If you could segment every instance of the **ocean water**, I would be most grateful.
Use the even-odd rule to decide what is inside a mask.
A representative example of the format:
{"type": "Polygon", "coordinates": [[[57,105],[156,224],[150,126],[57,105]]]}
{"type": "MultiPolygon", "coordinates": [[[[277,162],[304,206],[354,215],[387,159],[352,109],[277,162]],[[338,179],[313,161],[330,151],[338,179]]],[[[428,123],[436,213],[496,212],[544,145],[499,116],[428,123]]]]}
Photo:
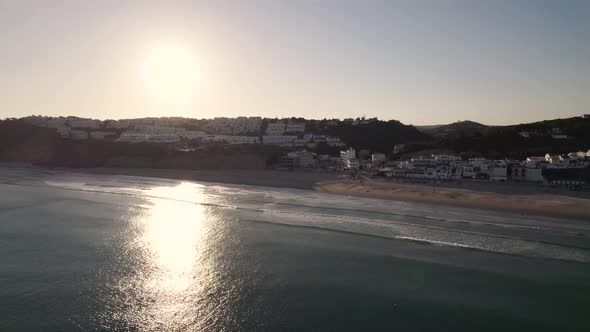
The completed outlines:
{"type": "Polygon", "coordinates": [[[349,197],[298,190],[188,182],[140,177],[76,174],[30,169],[0,168],[0,331],[407,331],[590,330],[590,222],[411,203],[349,197]]]}

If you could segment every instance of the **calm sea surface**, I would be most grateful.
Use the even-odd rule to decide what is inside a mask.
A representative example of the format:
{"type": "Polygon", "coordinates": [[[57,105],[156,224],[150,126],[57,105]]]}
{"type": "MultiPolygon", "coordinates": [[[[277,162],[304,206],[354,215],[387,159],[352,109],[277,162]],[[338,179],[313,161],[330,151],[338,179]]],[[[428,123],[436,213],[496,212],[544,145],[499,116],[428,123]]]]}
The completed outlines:
{"type": "Polygon", "coordinates": [[[75,174],[26,169],[0,168],[0,331],[370,331],[448,330],[481,331],[590,330],[590,221],[563,220],[431,205],[347,197],[297,190],[198,183],[138,177],[75,174]]]}

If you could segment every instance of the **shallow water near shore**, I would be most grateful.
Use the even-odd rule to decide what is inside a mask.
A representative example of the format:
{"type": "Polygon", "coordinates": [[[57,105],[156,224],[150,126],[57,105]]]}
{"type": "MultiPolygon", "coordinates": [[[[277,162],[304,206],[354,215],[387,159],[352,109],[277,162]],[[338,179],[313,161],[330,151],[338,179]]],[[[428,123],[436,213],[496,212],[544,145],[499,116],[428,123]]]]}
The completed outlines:
{"type": "Polygon", "coordinates": [[[200,330],[498,330],[561,330],[590,328],[587,312],[590,299],[590,222],[526,216],[497,212],[341,196],[302,190],[204,183],[136,177],[50,172],[32,169],[0,169],[0,181],[0,327],[1,331],[78,330],[159,331],[200,330]]]}

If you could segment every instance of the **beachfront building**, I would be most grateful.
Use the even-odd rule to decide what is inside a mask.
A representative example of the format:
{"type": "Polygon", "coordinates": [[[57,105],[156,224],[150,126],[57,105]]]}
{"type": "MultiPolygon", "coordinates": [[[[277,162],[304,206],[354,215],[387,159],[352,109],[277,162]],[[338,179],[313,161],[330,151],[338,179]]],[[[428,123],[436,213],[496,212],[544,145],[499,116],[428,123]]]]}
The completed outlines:
{"type": "Polygon", "coordinates": [[[490,179],[490,161],[482,158],[470,158],[463,167],[463,172],[462,177],[468,179],[490,179]]]}
{"type": "Polygon", "coordinates": [[[358,159],[356,157],[356,151],[352,147],[348,149],[341,151],[340,154],[341,162],[344,169],[353,170],[357,170],[360,168],[360,164],[358,159]]]}
{"type": "Polygon", "coordinates": [[[570,168],[586,168],[590,166],[590,159],[586,157],[586,153],[582,152],[578,152],[576,153],[570,153],[567,155],[568,161],[569,159],[568,166],[570,168]]]}
{"type": "Polygon", "coordinates": [[[489,170],[489,179],[493,181],[503,181],[503,182],[507,181],[507,164],[505,160],[495,160],[491,162],[491,167],[489,170]]]}
{"type": "Polygon", "coordinates": [[[462,177],[464,162],[461,160],[454,160],[450,162],[450,177],[454,179],[459,179],[462,177]]]}
{"type": "Polygon", "coordinates": [[[528,182],[540,183],[544,183],[546,180],[543,175],[543,169],[541,168],[532,168],[528,167],[526,168],[525,177],[525,181],[528,182]]]}
{"type": "Polygon", "coordinates": [[[340,156],[344,164],[345,160],[356,159],[356,150],[351,147],[350,149],[340,151],[340,156]]]}
{"type": "Polygon", "coordinates": [[[320,165],[314,153],[304,150],[299,151],[289,152],[287,155],[287,159],[290,159],[292,161],[291,163],[294,168],[300,168],[307,169],[316,168],[320,165]]]}
{"type": "Polygon", "coordinates": [[[371,156],[371,160],[374,165],[378,165],[383,164],[386,160],[386,155],[381,153],[373,153],[371,156]]]}
{"type": "Polygon", "coordinates": [[[526,165],[519,163],[514,162],[516,163],[511,163],[508,169],[509,170],[508,172],[510,181],[517,182],[522,182],[526,181],[526,173],[527,169],[526,165]]]}
{"type": "Polygon", "coordinates": [[[344,169],[350,170],[353,171],[358,171],[360,168],[360,163],[358,159],[347,159],[344,165],[344,169]]]}
{"type": "Polygon", "coordinates": [[[532,157],[527,157],[525,164],[528,168],[541,168],[545,167],[548,163],[545,157],[531,156],[532,157]]]}
{"type": "Polygon", "coordinates": [[[550,168],[567,168],[569,165],[569,159],[563,157],[562,155],[558,154],[553,154],[547,153],[545,156],[545,160],[548,164],[547,167],[550,168]]]}
{"type": "Polygon", "coordinates": [[[447,159],[427,158],[412,158],[411,160],[400,162],[397,168],[393,168],[391,174],[394,176],[402,176],[410,178],[430,179],[445,180],[453,177],[453,165],[456,163],[447,159]]]}

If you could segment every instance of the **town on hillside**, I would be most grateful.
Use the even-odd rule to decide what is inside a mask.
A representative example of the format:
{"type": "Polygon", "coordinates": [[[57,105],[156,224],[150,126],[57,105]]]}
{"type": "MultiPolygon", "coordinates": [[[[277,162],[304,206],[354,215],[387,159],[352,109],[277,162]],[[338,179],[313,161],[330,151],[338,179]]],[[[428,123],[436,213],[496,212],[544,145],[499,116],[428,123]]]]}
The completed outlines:
{"type": "MultiPolygon", "coordinates": [[[[130,152],[135,147],[165,146],[169,158],[177,158],[183,154],[199,153],[197,159],[215,149],[222,154],[235,154],[219,161],[228,164],[228,158],[242,158],[252,151],[248,146],[263,150],[264,167],[282,170],[300,170],[395,178],[449,181],[464,179],[504,182],[528,182],[564,186],[571,189],[586,190],[590,185],[590,115],[580,117],[501,127],[487,126],[469,121],[458,122],[450,125],[417,127],[405,125],[397,121],[384,121],[374,118],[308,120],[300,118],[274,119],[255,117],[192,119],[176,117],[117,120],[100,120],[72,117],[33,116],[2,121],[3,125],[17,125],[43,129],[54,134],[62,142],[125,145],[130,152]]],[[[14,161],[19,159],[19,151],[9,146],[0,151],[0,161],[14,161]]],[[[193,167],[216,167],[213,162],[208,164],[196,163],[193,167]]],[[[188,160],[178,167],[192,168],[188,160]]]]}

